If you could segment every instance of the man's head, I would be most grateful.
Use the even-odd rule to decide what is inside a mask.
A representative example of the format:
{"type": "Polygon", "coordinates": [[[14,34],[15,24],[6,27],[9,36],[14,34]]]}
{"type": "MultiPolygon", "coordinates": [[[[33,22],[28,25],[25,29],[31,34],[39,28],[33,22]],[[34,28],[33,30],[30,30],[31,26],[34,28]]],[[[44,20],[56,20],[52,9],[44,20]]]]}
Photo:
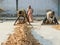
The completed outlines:
{"type": "Polygon", "coordinates": [[[51,18],[52,17],[55,15],[55,12],[51,10],[48,10],[47,12],[47,16],[48,14],[51,18]]]}
{"type": "Polygon", "coordinates": [[[30,4],[28,8],[31,9],[31,5],[30,4]]]}
{"type": "Polygon", "coordinates": [[[51,14],[54,15],[55,15],[55,12],[53,10],[51,14]]]}
{"type": "Polygon", "coordinates": [[[22,11],[19,11],[19,14],[22,14],[22,11]]]}

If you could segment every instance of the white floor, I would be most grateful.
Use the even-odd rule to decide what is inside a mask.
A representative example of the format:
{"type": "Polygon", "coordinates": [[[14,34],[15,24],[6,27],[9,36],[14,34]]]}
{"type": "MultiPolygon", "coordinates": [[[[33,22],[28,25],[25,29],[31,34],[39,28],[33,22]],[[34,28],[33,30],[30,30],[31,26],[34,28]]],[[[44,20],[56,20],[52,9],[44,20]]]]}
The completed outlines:
{"type": "MultiPolygon", "coordinates": [[[[46,45],[60,45],[60,31],[52,28],[52,25],[41,25],[41,22],[34,21],[36,22],[30,24],[34,25],[33,26],[32,33],[34,36],[41,44],[46,45]]],[[[13,25],[14,21],[5,21],[7,22],[0,23],[0,44],[1,45],[1,42],[7,41],[6,40],[9,34],[13,33],[14,26],[13,25]]]]}
{"type": "Polygon", "coordinates": [[[41,44],[46,45],[60,45],[60,30],[57,30],[51,27],[54,25],[41,25],[41,22],[34,22],[36,23],[32,24],[34,28],[33,27],[32,33],[34,36],[41,44]],[[35,26],[34,27],[34,25],[35,25],[35,26]]]}
{"type": "Polygon", "coordinates": [[[1,42],[4,42],[7,38],[9,35],[10,34],[14,31],[13,30],[14,26],[13,28],[13,22],[12,21],[8,21],[6,22],[0,23],[0,45],[1,45],[1,42]]]}

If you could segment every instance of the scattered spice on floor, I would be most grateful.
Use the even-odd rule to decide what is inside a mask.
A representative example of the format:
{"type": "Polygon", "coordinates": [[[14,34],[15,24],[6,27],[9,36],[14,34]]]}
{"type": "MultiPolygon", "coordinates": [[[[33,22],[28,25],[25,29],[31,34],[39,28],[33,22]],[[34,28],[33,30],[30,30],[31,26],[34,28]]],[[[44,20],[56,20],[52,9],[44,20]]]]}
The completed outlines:
{"type": "Polygon", "coordinates": [[[31,28],[29,28],[27,24],[19,24],[15,25],[16,27],[14,29],[14,33],[9,35],[9,36],[7,40],[7,41],[4,42],[0,45],[40,45],[40,44],[34,37],[31,33],[31,28]]]}

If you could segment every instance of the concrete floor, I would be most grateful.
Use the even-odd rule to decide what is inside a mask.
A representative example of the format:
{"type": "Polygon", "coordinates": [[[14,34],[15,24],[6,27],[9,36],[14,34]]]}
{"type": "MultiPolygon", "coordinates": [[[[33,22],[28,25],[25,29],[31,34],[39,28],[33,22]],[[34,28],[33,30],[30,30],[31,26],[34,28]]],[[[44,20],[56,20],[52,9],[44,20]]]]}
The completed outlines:
{"type": "MultiPolygon", "coordinates": [[[[34,36],[41,44],[46,45],[60,45],[60,35],[59,37],[60,33],[60,30],[59,30],[52,28],[52,25],[41,25],[41,22],[43,21],[33,21],[35,22],[31,23],[33,27],[31,31],[33,32],[31,32],[34,36]]],[[[0,23],[0,44],[1,45],[1,42],[7,41],[5,40],[8,38],[9,34],[13,33],[14,27],[13,25],[14,21],[6,21],[2,23],[0,23]]]]}

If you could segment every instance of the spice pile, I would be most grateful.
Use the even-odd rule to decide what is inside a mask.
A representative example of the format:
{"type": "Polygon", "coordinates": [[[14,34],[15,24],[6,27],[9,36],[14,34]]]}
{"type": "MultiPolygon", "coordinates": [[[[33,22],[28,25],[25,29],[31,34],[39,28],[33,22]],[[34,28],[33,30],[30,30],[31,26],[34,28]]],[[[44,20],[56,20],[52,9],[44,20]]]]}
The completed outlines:
{"type": "Polygon", "coordinates": [[[59,30],[60,30],[60,25],[56,25],[52,27],[56,29],[59,30]]]}
{"type": "Polygon", "coordinates": [[[17,24],[14,30],[14,33],[9,35],[9,36],[6,42],[4,42],[0,45],[40,45],[40,43],[35,39],[31,33],[31,28],[30,28],[25,24],[17,24]]]}

